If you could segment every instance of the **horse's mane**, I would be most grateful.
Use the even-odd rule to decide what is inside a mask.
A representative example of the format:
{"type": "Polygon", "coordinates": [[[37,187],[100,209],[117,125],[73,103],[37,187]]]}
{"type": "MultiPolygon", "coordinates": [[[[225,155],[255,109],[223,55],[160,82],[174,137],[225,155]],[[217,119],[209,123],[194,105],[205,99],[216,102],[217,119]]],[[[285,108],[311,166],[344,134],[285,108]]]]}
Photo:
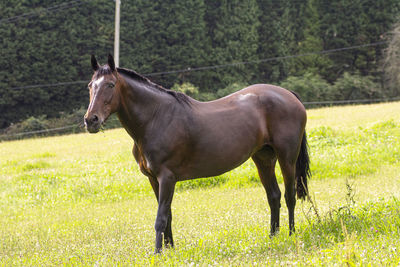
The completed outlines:
{"type": "Polygon", "coordinates": [[[189,104],[190,102],[190,98],[186,95],[180,92],[175,92],[177,91],[167,89],[158,84],[154,83],[144,76],[132,70],[123,68],[117,68],[118,73],[125,75],[132,79],[143,83],[147,85],[149,85],[153,88],[157,89],[157,90],[170,95],[174,97],[179,102],[189,104]]]}
{"type": "MultiPolygon", "coordinates": [[[[190,104],[190,97],[180,92],[175,92],[177,91],[167,89],[158,84],[154,83],[144,76],[132,70],[123,68],[117,68],[118,73],[125,75],[134,80],[150,86],[150,87],[155,89],[159,91],[170,95],[174,97],[178,102],[183,103],[190,104]]],[[[112,74],[112,72],[109,66],[107,65],[103,65],[98,68],[95,73],[95,78],[98,78],[104,75],[112,74]]]]}

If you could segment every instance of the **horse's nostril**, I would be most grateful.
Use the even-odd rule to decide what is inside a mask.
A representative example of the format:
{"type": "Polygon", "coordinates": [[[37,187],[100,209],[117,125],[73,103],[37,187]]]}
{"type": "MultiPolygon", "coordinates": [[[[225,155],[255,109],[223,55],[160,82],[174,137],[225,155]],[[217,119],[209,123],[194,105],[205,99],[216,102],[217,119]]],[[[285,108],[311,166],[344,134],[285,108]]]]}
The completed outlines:
{"type": "Polygon", "coordinates": [[[85,126],[90,126],[99,122],[99,119],[97,115],[94,115],[90,117],[85,117],[84,120],[85,126]]]}
{"type": "Polygon", "coordinates": [[[94,115],[92,119],[93,124],[94,123],[98,122],[98,118],[97,115],[94,115]]]}

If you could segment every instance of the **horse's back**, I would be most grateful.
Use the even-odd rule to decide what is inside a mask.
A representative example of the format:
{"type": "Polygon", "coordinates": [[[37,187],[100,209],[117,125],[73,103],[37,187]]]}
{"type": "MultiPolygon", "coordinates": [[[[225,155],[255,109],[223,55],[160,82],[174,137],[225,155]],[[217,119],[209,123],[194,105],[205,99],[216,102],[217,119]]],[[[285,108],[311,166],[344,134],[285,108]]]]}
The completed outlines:
{"type": "Polygon", "coordinates": [[[235,97],[237,95],[246,95],[253,94],[257,96],[260,104],[265,109],[275,108],[275,110],[280,108],[284,109],[288,109],[289,112],[291,112],[291,109],[304,109],[304,107],[295,94],[288,90],[278,86],[266,84],[256,84],[245,88],[229,96],[235,97]]]}
{"type": "Polygon", "coordinates": [[[284,104],[285,106],[294,108],[299,107],[305,109],[295,94],[288,90],[278,86],[267,84],[254,84],[238,91],[221,98],[212,101],[206,102],[197,102],[203,104],[206,106],[217,106],[229,104],[242,102],[242,103],[247,101],[250,105],[252,100],[260,101],[260,104],[267,108],[271,105],[278,104],[284,104]]]}
{"type": "Polygon", "coordinates": [[[201,112],[208,115],[217,112],[229,110],[240,112],[256,113],[261,119],[263,118],[267,120],[279,120],[279,118],[286,118],[287,120],[300,121],[306,120],[306,112],[303,105],[294,93],[281,87],[267,84],[255,84],[224,97],[210,102],[200,102],[201,112]]]}
{"type": "Polygon", "coordinates": [[[299,133],[304,125],[302,121],[301,110],[303,106],[291,92],[277,86],[258,84],[243,89],[235,93],[220,99],[208,102],[195,102],[192,108],[193,120],[190,126],[190,133],[191,155],[185,159],[191,166],[191,170],[180,176],[186,178],[212,176],[220,174],[240,165],[255,153],[266,145],[272,144],[273,140],[289,131],[293,131],[299,133]]]}

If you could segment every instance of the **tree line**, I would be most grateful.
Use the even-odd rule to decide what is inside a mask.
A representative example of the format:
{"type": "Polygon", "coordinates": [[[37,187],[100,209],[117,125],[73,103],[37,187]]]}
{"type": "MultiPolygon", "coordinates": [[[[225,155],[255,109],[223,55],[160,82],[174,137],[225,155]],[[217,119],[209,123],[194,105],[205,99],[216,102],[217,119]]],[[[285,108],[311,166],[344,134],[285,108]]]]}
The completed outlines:
{"type": "MultiPolygon", "coordinates": [[[[400,10],[400,2],[396,0],[263,0],[165,0],[161,1],[135,0],[121,0],[120,66],[148,75],[151,80],[166,87],[183,91],[202,100],[209,100],[231,92],[247,84],[258,83],[278,84],[299,92],[305,101],[390,97],[399,92],[386,86],[382,65],[384,52],[387,47],[387,36],[396,20],[400,10]],[[355,49],[339,50],[357,45],[355,49]],[[314,53],[322,51],[336,51],[328,53],[314,53]],[[199,67],[206,67],[200,70],[190,71],[199,67]]],[[[113,50],[115,1],[103,0],[61,1],[43,0],[27,1],[26,0],[0,1],[0,48],[2,52],[0,59],[0,129],[31,116],[55,117],[87,105],[88,99],[87,81],[91,78],[90,55],[94,54],[105,62],[106,55],[113,50]],[[51,7],[58,4],[64,7],[56,9],[51,7]]]]}

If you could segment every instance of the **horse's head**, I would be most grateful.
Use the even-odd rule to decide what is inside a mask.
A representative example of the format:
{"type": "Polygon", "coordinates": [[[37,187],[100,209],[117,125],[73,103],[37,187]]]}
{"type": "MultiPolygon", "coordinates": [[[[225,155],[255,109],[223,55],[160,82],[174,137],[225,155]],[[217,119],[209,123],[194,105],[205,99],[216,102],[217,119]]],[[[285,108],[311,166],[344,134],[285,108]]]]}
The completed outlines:
{"type": "Polygon", "coordinates": [[[108,64],[100,66],[93,54],[91,58],[91,63],[94,73],[91,81],[88,85],[90,92],[90,102],[84,118],[85,128],[91,133],[97,133],[103,124],[111,114],[117,111],[119,106],[119,92],[120,84],[113,57],[109,54],[108,59],[108,64]]]}

